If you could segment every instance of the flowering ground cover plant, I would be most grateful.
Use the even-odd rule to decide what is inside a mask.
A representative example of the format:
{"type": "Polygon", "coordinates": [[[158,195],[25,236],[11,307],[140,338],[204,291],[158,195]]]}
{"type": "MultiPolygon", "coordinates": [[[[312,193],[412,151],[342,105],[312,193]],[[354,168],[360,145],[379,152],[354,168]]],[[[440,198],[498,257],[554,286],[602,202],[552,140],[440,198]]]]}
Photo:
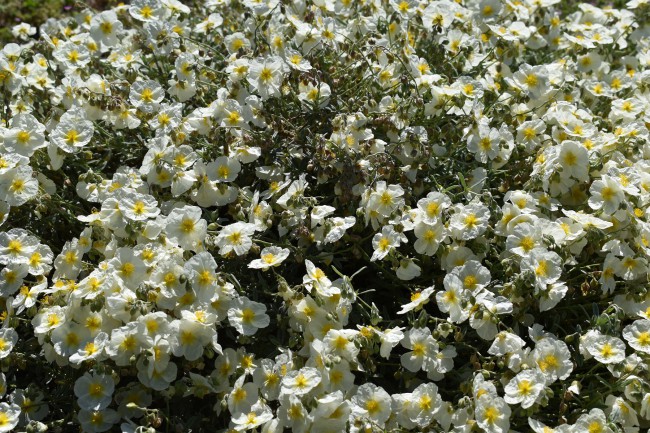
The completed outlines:
{"type": "Polygon", "coordinates": [[[440,432],[631,433],[650,427],[650,297],[649,288],[650,204],[650,6],[645,0],[630,0],[622,10],[581,4],[573,14],[560,15],[560,0],[312,0],[207,0],[191,9],[177,0],[136,0],[103,12],[88,10],[69,18],[49,20],[38,29],[22,23],[12,29],[16,40],[0,49],[0,291],[0,431],[105,432],[440,432]]]}

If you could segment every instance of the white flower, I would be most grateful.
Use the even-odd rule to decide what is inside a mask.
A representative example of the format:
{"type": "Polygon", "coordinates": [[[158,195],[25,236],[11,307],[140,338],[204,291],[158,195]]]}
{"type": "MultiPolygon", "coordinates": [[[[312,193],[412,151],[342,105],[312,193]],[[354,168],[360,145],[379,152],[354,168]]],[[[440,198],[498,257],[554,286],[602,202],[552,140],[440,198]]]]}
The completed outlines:
{"type": "Polygon", "coordinates": [[[346,217],[334,217],[327,220],[327,228],[329,228],[323,240],[322,239],[323,244],[333,243],[339,240],[343,237],[346,232],[346,230],[354,226],[356,222],[356,218],[352,216],[346,217]]]}
{"type": "Polygon", "coordinates": [[[528,92],[531,98],[539,98],[544,93],[549,92],[548,74],[545,65],[531,66],[527,64],[522,64],[518,71],[514,73],[511,82],[515,83],[521,89],[528,92]]]}
{"type": "Polygon", "coordinates": [[[195,32],[206,34],[215,29],[223,24],[223,17],[217,13],[213,13],[204,18],[195,28],[195,32]]]}
{"type": "Polygon", "coordinates": [[[400,260],[400,264],[395,271],[397,276],[400,280],[407,281],[411,280],[420,276],[421,274],[421,268],[415,263],[414,259],[409,258],[405,258],[400,260]]]}
{"type": "Polygon", "coordinates": [[[71,355],[69,359],[72,364],[79,364],[85,361],[93,360],[100,361],[106,358],[107,356],[104,351],[105,346],[108,344],[108,334],[104,332],[99,332],[96,336],[84,345],[79,347],[75,353],[71,355]]]}
{"type": "Polygon", "coordinates": [[[255,225],[250,223],[241,222],[237,222],[227,226],[222,229],[216,239],[216,245],[220,248],[219,252],[222,256],[234,251],[235,255],[243,255],[247,253],[251,247],[253,243],[251,236],[255,233],[255,225]]]}
{"type": "Polygon", "coordinates": [[[379,336],[381,344],[380,349],[380,356],[388,359],[393,348],[398,345],[400,341],[404,338],[403,328],[399,327],[387,329],[385,331],[381,331],[376,328],[373,328],[374,332],[379,336]]]}
{"type": "Polygon", "coordinates": [[[402,306],[401,310],[396,313],[398,314],[404,314],[410,311],[415,310],[419,310],[424,305],[428,302],[431,295],[434,291],[434,287],[426,288],[420,292],[413,292],[411,296],[411,302],[402,306]]]}
{"type": "Polygon", "coordinates": [[[476,238],[484,232],[487,228],[490,215],[489,209],[477,200],[475,200],[466,205],[459,204],[454,207],[454,213],[451,218],[449,226],[453,237],[460,240],[468,240],[476,238]]]}
{"type": "Polygon", "coordinates": [[[149,21],[159,20],[163,18],[165,10],[163,4],[160,0],[135,0],[128,9],[131,16],[137,20],[146,22],[149,21]]]}
{"type": "Polygon", "coordinates": [[[5,232],[0,232],[0,264],[6,265],[12,263],[16,264],[29,262],[31,257],[36,251],[39,242],[38,238],[32,236],[24,229],[15,228],[5,232]]]}
{"type": "Polygon", "coordinates": [[[544,375],[538,368],[521,371],[504,388],[505,392],[504,400],[509,404],[516,404],[520,403],[522,408],[526,409],[532,406],[541,395],[545,388],[546,379],[544,375]]]}
{"type": "Polygon", "coordinates": [[[436,301],[439,309],[443,312],[449,314],[449,320],[456,323],[461,323],[468,319],[469,313],[462,305],[469,296],[470,292],[469,292],[463,288],[463,283],[457,275],[453,274],[447,274],[444,279],[445,291],[440,291],[436,293],[436,301]]]}
{"type": "Polygon", "coordinates": [[[623,397],[618,397],[611,394],[606,397],[605,403],[608,407],[608,416],[611,420],[615,420],[625,426],[629,427],[638,426],[639,423],[636,411],[632,406],[632,402],[628,401],[623,397]]]}
{"type": "Polygon", "coordinates": [[[530,355],[532,360],[539,368],[546,378],[548,384],[558,379],[564,380],[568,377],[573,369],[573,365],[571,359],[571,355],[568,348],[564,342],[550,338],[541,338],[537,343],[530,355]]]}
{"type": "Polygon", "coordinates": [[[641,352],[650,354],[650,320],[646,319],[637,320],[623,329],[623,336],[630,346],[634,349],[641,352]]]}
{"type": "Polygon", "coordinates": [[[210,301],[214,294],[212,290],[216,284],[217,278],[216,273],[217,265],[213,256],[208,252],[204,251],[195,255],[185,263],[184,268],[190,278],[191,284],[200,300],[210,301]]]}
{"type": "Polygon", "coordinates": [[[401,237],[399,233],[395,231],[392,225],[383,226],[381,233],[376,233],[372,240],[372,244],[374,251],[370,260],[372,261],[381,260],[389,254],[391,250],[399,246],[401,237]]]}
{"type": "Polygon", "coordinates": [[[28,40],[30,36],[36,35],[37,28],[27,23],[23,22],[12,27],[12,35],[22,40],[28,40]]]}
{"type": "Polygon", "coordinates": [[[121,33],[123,26],[117,17],[117,15],[114,10],[107,10],[94,15],[90,24],[90,33],[93,38],[107,47],[112,47],[118,44],[119,40],[118,35],[121,33]]]}
{"type": "Polygon", "coordinates": [[[327,106],[329,102],[329,98],[331,94],[331,90],[328,84],[323,82],[319,83],[315,86],[310,82],[301,82],[299,84],[299,92],[298,99],[301,100],[306,109],[309,109],[313,107],[323,108],[327,106]]]}
{"type": "Polygon", "coordinates": [[[462,284],[463,289],[467,290],[475,294],[478,293],[490,283],[491,279],[491,275],[489,271],[486,267],[482,266],[480,262],[476,260],[468,260],[461,266],[455,267],[449,275],[444,278],[451,278],[450,275],[457,275],[462,284]]]}
{"type": "Polygon", "coordinates": [[[12,118],[11,127],[4,135],[4,148],[10,152],[27,157],[31,157],[36,150],[47,146],[44,133],[46,128],[32,115],[27,113],[20,113],[12,118]]]}
{"type": "Polygon", "coordinates": [[[207,224],[206,220],[202,219],[202,211],[200,207],[186,205],[182,207],[173,209],[167,218],[167,223],[165,227],[165,231],[170,241],[175,243],[182,248],[194,251],[202,249],[203,242],[207,233],[207,224]]]}
{"type": "Polygon", "coordinates": [[[540,298],[539,303],[539,308],[541,312],[547,311],[555,307],[566,295],[568,291],[568,288],[566,284],[562,282],[559,282],[548,285],[546,290],[542,289],[539,293],[540,298]]]}
{"type": "Polygon", "coordinates": [[[571,178],[581,182],[588,181],[589,179],[589,156],[586,148],[579,143],[575,141],[566,140],[561,144],[560,148],[558,164],[561,171],[560,172],[562,179],[567,180],[571,178]]]}
{"type": "Polygon", "coordinates": [[[435,254],[440,244],[446,237],[446,231],[443,225],[439,223],[432,224],[422,221],[417,224],[414,229],[414,233],[417,238],[414,245],[416,252],[430,256],[435,254]]]}
{"type": "Polygon", "coordinates": [[[261,303],[251,301],[246,297],[240,297],[234,302],[233,307],[229,309],[227,313],[230,324],[241,334],[246,335],[252,335],[256,333],[258,329],[267,327],[270,322],[270,318],[266,313],[266,306],[261,303]]]}
{"type": "Polygon", "coordinates": [[[214,161],[209,163],[206,168],[207,175],[210,180],[211,181],[219,183],[224,182],[231,182],[235,180],[241,169],[241,163],[236,159],[225,156],[221,156],[214,161]]]}
{"type": "Polygon", "coordinates": [[[248,412],[253,405],[258,401],[258,392],[257,385],[252,382],[244,383],[247,376],[243,375],[236,380],[228,397],[228,410],[234,415],[248,412]]]}
{"type": "Polygon", "coordinates": [[[487,124],[481,123],[476,131],[469,136],[467,147],[469,151],[475,155],[475,159],[480,162],[485,163],[496,158],[498,156],[500,148],[500,143],[502,139],[501,135],[498,129],[489,127],[487,124]]]}
{"type": "Polygon", "coordinates": [[[216,331],[210,326],[194,320],[189,320],[185,318],[173,321],[170,325],[170,329],[171,333],[169,341],[173,354],[178,357],[184,356],[187,360],[192,361],[199,359],[203,355],[204,347],[212,342],[212,338],[216,331]]]}
{"type": "Polygon", "coordinates": [[[159,104],[164,98],[164,91],[158,82],[151,80],[145,81],[136,81],[131,85],[130,90],[129,99],[134,106],[142,111],[149,113],[155,111],[159,104]]]}
{"type": "Polygon", "coordinates": [[[3,401],[0,405],[0,432],[2,433],[11,431],[18,425],[21,412],[20,406],[16,404],[9,404],[3,401]]]}
{"type": "Polygon", "coordinates": [[[82,44],[78,44],[71,40],[57,44],[53,54],[54,57],[64,69],[72,71],[85,67],[90,61],[90,52],[87,46],[82,44]]]}
{"type": "Polygon", "coordinates": [[[68,111],[62,115],[58,124],[50,136],[51,142],[66,153],[74,153],[89,143],[94,133],[94,127],[92,122],[86,118],[86,116],[81,108],[75,108],[68,111]]]}
{"type": "Polygon", "coordinates": [[[148,194],[142,194],[134,192],[125,193],[121,191],[117,196],[120,201],[124,203],[121,208],[125,218],[134,221],[144,221],[151,218],[155,218],[160,212],[157,200],[152,196],[148,194]]]}
{"type": "Polygon", "coordinates": [[[584,414],[580,416],[574,425],[575,430],[580,431],[604,433],[612,433],[612,430],[608,426],[606,417],[604,412],[600,409],[594,407],[588,414],[584,414]]]}
{"type": "Polygon", "coordinates": [[[267,57],[259,60],[255,59],[250,62],[248,74],[248,81],[251,85],[258,93],[263,101],[271,97],[279,96],[280,92],[280,85],[282,84],[284,72],[284,64],[281,58],[277,57],[267,57]]]}
{"type": "Polygon", "coordinates": [[[503,331],[498,333],[492,344],[488,350],[488,353],[495,356],[501,356],[521,350],[525,345],[525,341],[515,334],[505,331],[503,331]]]}
{"type": "Polygon", "coordinates": [[[391,414],[391,399],[389,394],[382,388],[371,383],[365,383],[358,388],[356,394],[352,397],[351,401],[353,405],[353,413],[363,418],[368,418],[379,426],[384,426],[391,414]]]}
{"type": "Polygon", "coordinates": [[[104,348],[107,354],[118,366],[125,366],[130,364],[130,359],[133,355],[137,355],[144,346],[153,346],[153,339],[144,334],[146,328],[142,323],[134,322],[130,322],[122,327],[112,330],[109,344],[104,348]]]}
{"type": "Polygon", "coordinates": [[[78,419],[84,431],[90,433],[100,433],[108,430],[120,420],[120,416],[116,411],[111,409],[97,410],[90,410],[81,409],[78,414],[78,419]]]}
{"type": "Polygon", "coordinates": [[[521,257],[527,257],[534,248],[543,247],[542,238],[542,229],[539,224],[524,222],[517,224],[508,236],[506,240],[506,248],[511,252],[521,257]]]}
{"type": "Polygon", "coordinates": [[[603,213],[610,215],[616,212],[620,206],[625,200],[625,194],[619,182],[616,178],[604,174],[600,179],[593,182],[590,188],[591,197],[589,199],[588,203],[591,208],[597,210],[602,209],[603,213]]]}
{"type": "Polygon", "coordinates": [[[441,408],[441,399],[438,393],[438,387],[432,383],[426,383],[418,386],[411,394],[411,401],[412,403],[409,408],[409,417],[411,421],[422,427],[428,426],[433,421],[434,417],[441,408]]]}
{"type": "Polygon", "coordinates": [[[472,309],[477,311],[469,317],[471,327],[477,330],[478,335],[482,338],[488,340],[492,340],[497,333],[496,321],[497,322],[496,316],[500,315],[512,313],[513,309],[513,304],[507,298],[500,296],[496,296],[490,291],[485,290],[480,292],[476,296],[476,302],[472,309]]]}
{"type": "Polygon", "coordinates": [[[253,405],[248,413],[243,413],[231,420],[234,425],[234,430],[241,431],[251,430],[273,419],[273,414],[270,408],[259,400],[253,405]]]}
{"type": "Polygon", "coordinates": [[[396,209],[404,204],[404,200],[402,197],[404,194],[404,189],[399,185],[389,185],[387,186],[385,181],[378,181],[368,200],[366,213],[369,215],[374,213],[385,218],[389,217],[396,209]]]}
{"type": "Polygon", "coordinates": [[[476,402],[475,415],[478,425],[488,433],[506,433],[509,431],[511,410],[507,403],[501,397],[486,394],[479,397],[476,402]]]}
{"type": "Polygon", "coordinates": [[[599,334],[585,341],[587,344],[586,350],[598,361],[605,364],[618,363],[622,362],[625,358],[625,343],[618,338],[606,335],[599,334]]]}
{"type": "Polygon", "coordinates": [[[261,251],[260,255],[260,259],[253,260],[248,266],[249,268],[267,270],[271,267],[279,266],[290,254],[290,250],[288,249],[275,246],[266,247],[261,251]]]}
{"type": "Polygon", "coordinates": [[[74,392],[77,397],[77,402],[82,409],[89,410],[102,410],[108,407],[112,399],[112,395],[114,391],[115,383],[110,375],[94,374],[86,373],[77,379],[74,386],[74,392]]]}
{"type": "Polygon", "coordinates": [[[0,272],[0,296],[4,297],[8,297],[14,294],[20,288],[24,281],[24,278],[28,276],[28,265],[23,263],[13,264],[6,265],[0,272]]]}
{"type": "Polygon", "coordinates": [[[304,367],[299,370],[294,370],[289,372],[282,378],[281,385],[281,395],[294,395],[301,396],[308,393],[317,386],[321,381],[321,375],[317,369],[309,367],[304,367]]]}
{"type": "Polygon", "coordinates": [[[147,268],[144,262],[141,258],[133,249],[125,247],[117,249],[113,258],[108,263],[109,267],[115,274],[124,283],[126,287],[134,289],[143,283],[147,268]]]}
{"type": "Polygon", "coordinates": [[[4,358],[10,354],[18,340],[18,333],[12,328],[2,328],[0,331],[0,359],[4,358]]]}
{"type": "Polygon", "coordinates": [[[406,353],[401,356],[401,364],[408,370],[412,372],[416,372],[420,370],[428,371],[434,368],[435,360],[439,347],[437,342],[433,337],[430,328],[412,328],[409,332],[405,334],[402,344],[405,348],[412,350],[406,353]]]}
{"type": "Polygon", "coordinates": [[[303,283],[310,292],[314,289],[321,296],[326,298],[340,293],[340,288],[333,286],[331,281],[321,269],[317,267],[309,260],[305,260],[305,264],[307,273],[303,278],[303,283]]]}
{"type": "Polygon", "coordinates": [[[39,183],[37,179],[33,177],[33,169],[27,165],[22,165],[8,170],[0,175],[0,199],[11,206],[21,206],[37,195],[38,191],[39,183]]]}
{"type": "Polygon", "coordinates": [[[67,311],[64,307],[58,306],[53,306],[48,308],[43,308],[32,320],[32,324],[34,328],[34,333],[37,335],[46,333],[64,324],[66,319],[67,311]]]}
{"type": "Polygon", "coordinates": [[[561,258],[557,253],[541,248],[536,248],[531,251],[529,255],[523,258],[521,262],[521,266],[522,270],[531,271],[534,276],[536,285],[541,289],[545,289],[547,284],[552,284],[559,280],[562,273],[562,263],[561,258]]]}

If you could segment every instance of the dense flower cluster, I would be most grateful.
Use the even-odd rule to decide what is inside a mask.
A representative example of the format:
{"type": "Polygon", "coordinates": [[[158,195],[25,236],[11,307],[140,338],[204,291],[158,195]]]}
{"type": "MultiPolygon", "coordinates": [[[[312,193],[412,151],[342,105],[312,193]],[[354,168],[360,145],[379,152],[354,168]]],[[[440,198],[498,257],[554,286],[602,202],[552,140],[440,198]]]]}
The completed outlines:
{"type": "Polygon", "coordinates": [[[630,0],[624,10],[583,5],[564,17],[557,9],[560,0],[206,0],[194,10],[176,0],[135,0],[104,12],[88,10],[66,20],[51,19],[38,29],[22,23],[13,29],[17,41],[0,49],[0,298],[3,308],[0,336],[0,431],[245,431],[313,433],[434,431],[438,432],[635,433],[650,427],[650,140],[650,6],[646,0],[630,0]]]}

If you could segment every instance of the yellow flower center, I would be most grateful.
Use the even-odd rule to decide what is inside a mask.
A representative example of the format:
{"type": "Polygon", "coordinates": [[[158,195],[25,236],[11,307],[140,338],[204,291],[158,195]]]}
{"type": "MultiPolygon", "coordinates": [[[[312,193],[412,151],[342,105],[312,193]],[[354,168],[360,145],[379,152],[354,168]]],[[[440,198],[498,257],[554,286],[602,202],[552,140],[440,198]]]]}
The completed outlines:
{"type": "Polygon", "coordinates": [[[17,140],[22,144],[26,144],[29,140],[31,138],[31,134],[27,131],[19,131],[17,135],[17,140]]]}
{"type": "Polygon", "coordinates": [[[194,221],[188,218],[186,218],[182,220],[181,225],[181,231],[186,234],[188,234],[194,231],[195,225],[194,221]]]}
{"type": "Polygon", "coordinates": [[[604,187],[601,191],[601,195],[604,200],[606,201],[610,201],[614,197],[615,193],[612,187],[604,187]]]}
{"type": "Polygon", "coordinates": [[[525,80],[526,84],[530,87],[533,87],[537,85],[538,83],[538,77],[534,74],[531,74],[527,75],[525,80]]]}
{"type": "Polygon", "coordinates": [[[490,406],[485,409],[483,414],[486,421],[489,425],[495,424],[499,417],[499,412],[494,406],[490,406]]]}
{"type": "Polygon", "coordinates": [[[532,389],[532,385],[530,381],[526,380],[521,380],[518,385],[518,392],[522,395],[527,396],[531,393],[532,389]]]}
{"type": "Polygon", "coordinates": [[[127,262],[127,263],[122,264],[120,271],[127,278],[131,276],[135,270],[135,266],[131,263],[127,262]]]}
{"type": "Polygon", "coordinates": [[[478,223],[478,219],[474,213],[471,213],[465,217],[464,222],[466,226],[470,228],[474,228],[477,224],[478,223]]]}
{"type": "Polygon", "coordinates": [[[142,215],[145,211],[145,205],[142,201],[138,201],[134,203],[133,208],[133,212],[137,215],[142,215]]]}
{"type": "Polygon", "coordinates": [[[70,145],[74,145],[78,140],[79,142],[79,133],[74,129],[67,132],[65,137],[65,141],[70,145]]]}
{"type": "Polygon", "coordinates": [[[7,248],[13,254],[20,254],[22,250],[22,244],[19,240],[15,240],[15,239],[10,241],[7,248]]]}
{"type": "Polygon", "coordinates": [[[380,407],[379,402],[373,399],[371,399],[366,402],[366,409],[370,415],[373,415],[380,411],[380,407]]]}
{"type": "Polygon", "coordinates": [[[79,59],[80,54],[79,53],[77,50],[73,50],[68,53],[68,58],[72,63],[76,63],[79,59]]]}
{"type": "Polygon", "coordinates": [[[594,421],[590,423],[588,427],[588,433],[602,433],[603,431],[603,427],[600,422],[596,421],[594,421]]]}
{"type": "Polygon", "coordinates": [[[424,395],[422,396],[421,396],[418,402],[418,405],[421,410],[430,410],[432,405],[432,398],[428,395],[424,395]]]}
{"type": "Polygon", "coordinates": [[[552,354],[549,354],[544,357],[537,362],[539,367],[542,372],[546,372],[550,369],[554,369],[558,367],[559,366],[559,362],[556,356],[552,354]]]}
{"type": "Polygon", "coordinates": [[[572,166],[576,165],[578,158],[573,152],[569,151],[564,154],[563,160],[564,162],[567,166],[572,166]]]}
{"type": "Polygon", "coordinates": [[[438,215],[439,211],[439,204],[435,202],[432,202],[427,205],[427,214],[429,217],[433,217],[438,215]]]}
{"type": "Polygon", "coordinates": [[[149,103],[153,102],[153,90],[149,88],[145,88],[141,93],[141,100],[144,102],[149,103]]]}
{"type": "Polygon", "coordinates": [[[90,395],[95,398],[101,397],[103,394],[104,388],[102,384],[98,383],[91,383],[89,389],[89,395],[90,395]]]}
{"type": "Polygon", "coordinates": [[[464,278],[464,279],[463,283],[466,288],[470,290],[474,290],[476,287],[478,282],[477,278],[473,275],[469,275],[464,278]]]}
{"type": "Polygon", "coordinates": [[[413,354],[419,357],[421,357],[425,355],[426,351],[426,347],[424,344],[420,343],[415,343],[413,346],[413,354]]]}
{"type": "Polygon", "coordinates": [[[308,386],[308,379],[302,374],[300,374],[296,377],[295,382],[295,386],[302,389],[308,386]]]}
{"type": "Polygon", "coordinates": [[[103,21],[100,25],[100,28],[102,32],[106,34],[110,34],[112,32],[113,28],[113,24],[107,21],[103,21]]]}
{"type": "Polygon", "coordinates": [[[271,80],[273,76],[272,71],[270,68],[266,67],[264,67],[261,72],[260,75],[260,80],[264,82],[267,82],[271,80]]]}
{"type": "Polygon", "coordinates": [[[249,308],[247,308],[242,311],[242,322],[248,324],[252,323],[253,320],[255,316],[255,314],[253,310],[249,308]]]}
{"type": "Polygon", "coordinates": [[[615,351],[610,343],[605,343],[602,348],[600,352],[602,357],[606,359],[609,358],[614,355],[615,351]]]}
{"type": "Polygon", "coordinates": [[[527,252],[531,251],[534,247],[535,246],[535,242],[533,238],[529,236],[526,236],[521,239],[520,243],[520,247],[526,252],[527,252]]]}
{"type": "Polygon", "coordinates": [[[153,11],[151,7],[147,5],[145,5],[145,6],[141,8],[140,13],[145,19],[150,19],[153,15],[153,11]]]}

